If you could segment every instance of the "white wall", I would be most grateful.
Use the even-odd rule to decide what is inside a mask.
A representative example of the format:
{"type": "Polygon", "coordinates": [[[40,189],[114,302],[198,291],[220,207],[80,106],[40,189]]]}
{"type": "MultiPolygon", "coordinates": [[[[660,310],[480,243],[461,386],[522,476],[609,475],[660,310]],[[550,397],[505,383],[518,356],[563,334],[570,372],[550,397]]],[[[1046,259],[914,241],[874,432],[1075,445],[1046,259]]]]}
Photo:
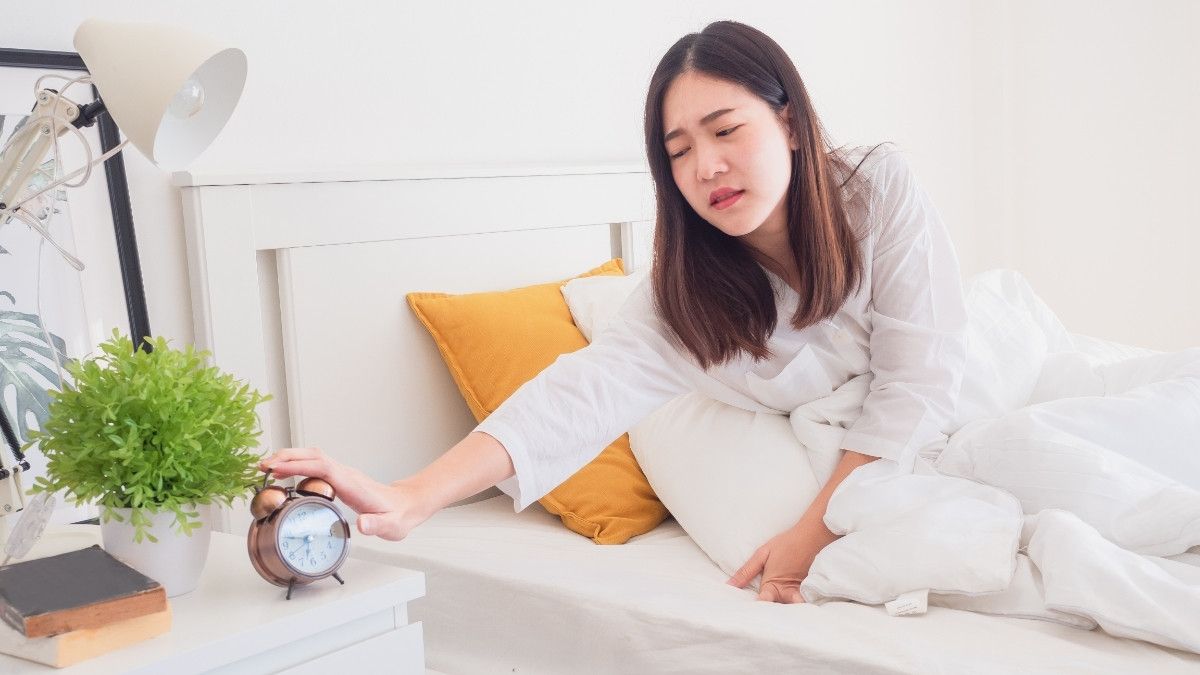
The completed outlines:
{"type": "Polygon", "coordinates": [[[1200,206],[1197,196],[1200,177],[1200,43],[1195,38],[1200,22],[1200,3],[1190,0],[1104,2],[1027,0],[1013,4],[1010,18],[1011,152],[1007,159],[1012,210],[1004,227],[1011,235],[1016,263],[1038,291],[1072,330],[1165,349],[1200,346],[1200,206]]]}
{"type": "MultiPolygon", "coordinates": [[[[1197,250],[1196,209],[1185,198],[1200,131],[1185,122],[1200,112],[1195,76],[1200,47],[1186,47],[1186,25],[1196,25],[1197,7],[1186,0],[1153,4],[971,1],[744,2],[734,6],[709,0],[686,3],[609,2],[598,5],[554,2],[342,3],[295,2],[55,0],[8,10],[0,34],[4,46],[70,50],[74,27],[86,16],[179,23],[242,47],[250,60],[248,87],[232,122],[192,170],[286,169],[371,164],[576,163],[641,160],[641,110],[645,87],[657,59],[675,39],[717,18],[738,18],[773,35],[795,59],[829,130],[839,142],[868,143],[892,139],[906,150],[956,239],[965,274],[1001,265],[1022,268],[1073,329],[1164,349],[1200,344],[1200,314],[1185,312],[1200,286],[1184,263],[1197,250]]],[[[157,169],[133,151],[126,156],[153,331],[187,343],[193,333],[178,193],[157,169]]]]}

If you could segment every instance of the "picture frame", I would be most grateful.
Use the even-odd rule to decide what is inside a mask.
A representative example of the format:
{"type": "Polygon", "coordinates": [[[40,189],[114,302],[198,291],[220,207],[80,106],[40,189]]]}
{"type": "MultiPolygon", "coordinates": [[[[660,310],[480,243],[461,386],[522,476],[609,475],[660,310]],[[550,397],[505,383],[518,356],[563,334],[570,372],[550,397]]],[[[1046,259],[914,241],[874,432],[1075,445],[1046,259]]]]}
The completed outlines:
{"type": "MultiPolygon", "coordinates": [[[[13,510],[12,479],[3,477],[20,466],[24,490],[44,471],[44,459],[35,451],[27,458],[28,470],[21,466],[20,446],[45,417],[50,391],[68,378],[61,366],[65,360],[85,358],[116,329],[131,337],[138,346],[151,334],[124,160],[120,152],[93,170],[91,178],[80,187],[55,189],[43,196],[40,213],[49,214],[43,224],[59,242],[86,265],[78,272],[30,227],[16,220],[0,223],[0,413],[6,418],[0,444],[0,517],[13,510]]],[[[47,75],[41,86],[58,90],[68,80],[88,73],[80,54],[71,52],[0,48],[0,149],[29,112],[35,100],[35,82],[47,75]]],[[[118,146],[121,133],[110,115],[102,114],[94,126],[81,129],[94,158],[118,146]]],[[[60,168],[64,174],[86,165],[88,154],[73,133],[59,138],[60,168]]],[[[65,95],[80,106],[98,99],[99,92],[87,82],[73,84],[65,95]]],[[[77,509],[60,506],[63,521],[94,516],[94,508],[77,509]]]]}

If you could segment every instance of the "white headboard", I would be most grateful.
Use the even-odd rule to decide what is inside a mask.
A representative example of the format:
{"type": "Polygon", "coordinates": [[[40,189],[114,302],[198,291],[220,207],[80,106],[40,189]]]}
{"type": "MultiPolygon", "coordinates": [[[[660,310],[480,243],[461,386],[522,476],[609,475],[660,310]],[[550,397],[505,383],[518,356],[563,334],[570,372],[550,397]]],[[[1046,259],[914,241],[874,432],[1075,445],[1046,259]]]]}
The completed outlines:
{"type": "MultiPolygon", "coordinates": [[[[314,446],[384,482],[407,476],[425,466],[473,428],[474,422],[432,341],[406,304],[404,294],[415,291],[469,292],[504,289],[570,277],[617,255],[625,259],[628,272],[649,262],[654,202],[649,175],[638,165],[576,167],[436,170],[431,171],[378,169],[281,174],[224,175],[180,173],[173,179],[182,191],[197,348],[211,350],[215,364],[274,397],[260,411],[264,431],[261,450],[314,446]]],[[[220,514],[215,525],[225,531],[242,532],[250,520],[244,506],[220,514]]]]}

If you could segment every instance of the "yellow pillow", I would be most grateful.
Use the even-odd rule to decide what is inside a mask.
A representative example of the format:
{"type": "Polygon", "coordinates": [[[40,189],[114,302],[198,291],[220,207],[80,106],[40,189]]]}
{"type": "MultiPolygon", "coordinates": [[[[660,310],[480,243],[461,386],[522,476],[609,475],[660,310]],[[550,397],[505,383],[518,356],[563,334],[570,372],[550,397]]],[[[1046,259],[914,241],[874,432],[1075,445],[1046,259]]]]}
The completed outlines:
{"type": "MultiPolygon", "coordinates": [[[[429,331],[476,420],[482,421],[520,386],[553,362],[558,356],[587,346],[587,341],[575,325],[559,288],[566,280],[504,291],[456,295],[440,293],[408,293],[407,299],[414,312],[429,331]]],[[[645,478],[630,449],[627,434],[608,446],[599,456],[538,501],[549,511],[559,516],[568,528],[601,544],[619,544],[655,528],[668,514],[645,478]]],[[[579,276],[623,275],[622,260],[615,259],[579,276]]]]}

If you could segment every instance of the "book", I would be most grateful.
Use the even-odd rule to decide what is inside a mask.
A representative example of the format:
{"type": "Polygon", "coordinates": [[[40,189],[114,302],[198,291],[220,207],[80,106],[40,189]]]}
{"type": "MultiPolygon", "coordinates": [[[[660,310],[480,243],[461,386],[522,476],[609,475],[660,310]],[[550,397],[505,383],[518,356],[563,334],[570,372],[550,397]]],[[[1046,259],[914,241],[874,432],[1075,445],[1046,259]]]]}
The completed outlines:
{"type": "Polygon", "coordinates": [[[168,632],[172,622],[172,614],[169,608],[163,611],[113,622],[99,628],[86,628],[47,637],[29,638],[7,624],[0,623],[0,653],[60,668],[119,649],[168,632]]]}
{"type": "Polygon", "coordinates": [[[97,545],[83,549],[9,565],[0,569],[0,619],[28,638],[46,637],[77,630],[100,628],[115,622],[161,612],[168,608],[165,591],[160,584],[113,557],[97,545]]]}

